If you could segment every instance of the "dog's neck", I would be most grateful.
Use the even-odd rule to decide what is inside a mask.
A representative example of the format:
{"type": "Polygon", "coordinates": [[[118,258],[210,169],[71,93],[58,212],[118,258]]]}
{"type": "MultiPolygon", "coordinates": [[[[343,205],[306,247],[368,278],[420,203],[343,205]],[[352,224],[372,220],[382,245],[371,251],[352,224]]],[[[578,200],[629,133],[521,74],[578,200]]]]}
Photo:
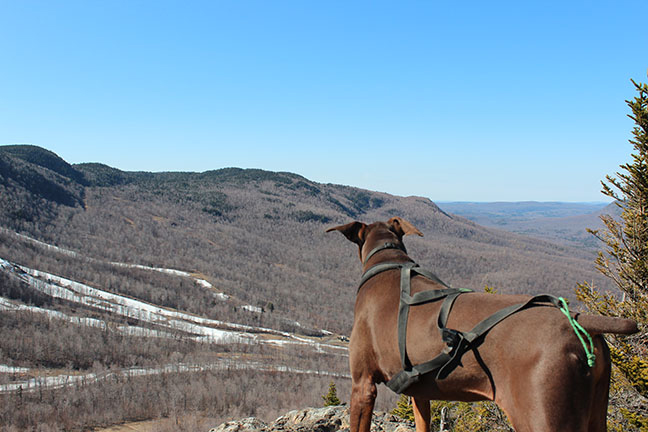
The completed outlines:
{"type": "Polygon", "coordinates": [[[407,256],[407,251],[404,245],[396,239],[382,239],[366,243],[362,249],[368,252],[361,258],[363,267],[363,271],[365,271],[370,267],[380,262],[388,261],[393,262],[407,262],[412,260],[407,256]]]}
{"type": "Polygon", "coordinates": [[[395,242],[387,241],[381,244],[380,244],[372,249],[366,256],[363,261],[363,265],[366,266],[369,260],[377,253],[387,249],[397,249],[403,251],[406,255],[407,253],[404,245],[395,242]]]}

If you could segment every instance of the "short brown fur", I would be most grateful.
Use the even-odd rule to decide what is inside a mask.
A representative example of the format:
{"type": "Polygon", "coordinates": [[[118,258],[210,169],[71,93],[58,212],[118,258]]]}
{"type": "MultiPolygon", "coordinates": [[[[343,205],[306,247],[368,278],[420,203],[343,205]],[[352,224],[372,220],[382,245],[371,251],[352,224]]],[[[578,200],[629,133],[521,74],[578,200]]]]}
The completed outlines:
{"type": "MultiPolygon", "coordinates": [[[[583,347],[563,314],[554,307],[534,307],[510,316],[492,329],[478,348],[465,354],[462,361],[463,367],[456,368],[444,381],[426,377],[405,392],[413,398],[417,432],[430,432],[429,399],[464,401],[493,400],[506,412],[516,432],[605,432],[610,372],[610,355],[602,333],[616,333],[629,334],[637,331],[636,322],[626,319],[584,315],[577,319],[594,336],[596,363],[591,369],[587,366],[583,347]]],[[[352,383],[350,424],[352,432],[369,432],[376,393],[376,384],[386,382],[402,369],[398,347],[397,324],[400,286],[398,270],[381,273],[370,279],[359,289],[355,304],[353,328],[349,346],[352,383]]],[[[435,325],[441,301],[411,308],[407,333],[407,352],[413,364],[424,363],[439,354],[444,346],[435,325]]],[[[361,263],[372,249],[386,242],[401,244],[403,236],[412,234],[423,235],[410,223],[396,216],[386,222],[377,222],[370,225],[357,222],[331,228],[326,232],[339,231],[358,246],[361,263]]],[[[448,322],[448,327],[463,331],[469,330],[482,319],[507,306],[526,301],[528,296],[472,293],[458,297],[448,322]]],[[[363,266],[363,271],[378,263],[412,261],[401,249],[385,249],[371,257],[363,266]]],[[[412,292],[441,288],[439,284],[416,275],[412,281],[412,292]]]]}

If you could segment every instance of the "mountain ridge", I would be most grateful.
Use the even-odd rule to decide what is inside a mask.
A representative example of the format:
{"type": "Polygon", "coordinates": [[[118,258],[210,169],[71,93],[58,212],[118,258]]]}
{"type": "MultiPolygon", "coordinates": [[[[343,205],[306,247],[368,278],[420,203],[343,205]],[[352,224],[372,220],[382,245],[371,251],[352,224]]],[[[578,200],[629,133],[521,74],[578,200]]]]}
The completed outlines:
{"type": "MultiPolygon", "coordinates": [[[[215,234],[226,232],[226,238],[246,243],[255,242],[270,246],[268,236],[285,248],[306,252],[306,261],[312,262],[314,255],[285,231],[300,232],[306,242],[330,249],[332,254],[339,255],[337,248],[352,256],[354,246],[342,243],[333,236],[321,234],[328,226],[356,219],[372,222],[398,215],[407,219],[433,239],[405,239],[414,246],[412,253],[423,252],[413,259],[438,263],[446,279],[477,288],[476,281],[496,286],[506,292],[516,284],[507,280],[529,279],[504,276],[524,255],[534,251],[546,258],[566,255],[578,257],[578,266],[589,267],[587,280],[593,273],[593,255],[584,251],[486,228],[447,212],[425,197],[401,197],[347,186],[315,183],[300,175],[252,169],[226,168],[198,173],[176,172],[127,172],[96,163],[71,165],[78,175],[67,177],[73,180],[81,176],[82,182],[62,184],[61,179],[54,176],[49,181],[67,187],[75,200],[48,200],[46,196],[34,204],[15,181],[14,192],[2,195],[15,197],[17,188],[22,199],[4,201],[0,221],[5,227],[25,232],[45,241],[66,242],[72,249],[94,253],[98,248],[73,239],[75,234],[90,235],[105,247],[100,253],[110,257],[117,237],[122,239],[121,248],[126,250],[112,256],[120,259],[125,253],[134,262],[143,256],[153,264],[163,264],[151,248],[133,245],[133,239],[150,235],[162,250],[169,246],[156,239],[156,231],[171,239],[201,236],[196,229],[215,234]],[[109,237],[87,232],[85,225],[102,225],[99,231],[116,231],[118,235],[109,237]],[[37,216],[21,219],[18,215],[31,211],[48,214],[40,223],[37,216]],[[67,222],[78,220],[76,233],[66,228],[63,219],[67,222]],[[498,270],[494,255],[506,255],[498,270]],[[471,271],[471,258],[477,263],[478,271],[471,271]],[[124,223],[132,228],[147,226],[145,230],[131,231],[124,223]],[[521,249],[512,253],[512,247],[521,249]]],[[[338,262],[337,266],[345,269],[346,281],[355,281],[353,267],[355,263],[352,257],[349,263],[338,262]]],[[[55,155],[47,150],[29,147],[22,153],[34,152],[55,155]]],[[[534,284],[527,281],[516,290],[530,290],[534,284]]],[[[201,265],[194,270],[209,272],[209,265],[201,265]]],[[[194,269],[196,262],[184,262],[184,266],[194,269]]],[[[12,189],[5,176],[4,191],[12,189]]],[[[5,148],[0,147],[0,157],[6,154],[5,148]]],[[[559,294],[570,295],[570,287],[559,294]]],[[[62,159],[50,159],[56,161],[56,170],[62,159]]],[[[23,161],[35,159],[28,155],[23,161]]],[[[318,277],[324,276],[320,267],[318,277]]],[[[10,153],[17,153],[14,146],[10,153]]]]}

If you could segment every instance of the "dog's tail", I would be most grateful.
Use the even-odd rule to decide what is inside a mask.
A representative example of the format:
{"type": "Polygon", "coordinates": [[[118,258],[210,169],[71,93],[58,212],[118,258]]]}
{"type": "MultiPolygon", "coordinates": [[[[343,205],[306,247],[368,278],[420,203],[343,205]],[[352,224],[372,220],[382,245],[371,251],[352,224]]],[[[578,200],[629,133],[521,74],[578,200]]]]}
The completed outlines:
{"type": "Polygon", "coordinates": [[[638,327],[636,322],[630,319],[613,317],[589,315],[585,315],[577,314],[576,319],[592,336],[597,334],[608,333],[630,335],[638,332],[638,327]]]}

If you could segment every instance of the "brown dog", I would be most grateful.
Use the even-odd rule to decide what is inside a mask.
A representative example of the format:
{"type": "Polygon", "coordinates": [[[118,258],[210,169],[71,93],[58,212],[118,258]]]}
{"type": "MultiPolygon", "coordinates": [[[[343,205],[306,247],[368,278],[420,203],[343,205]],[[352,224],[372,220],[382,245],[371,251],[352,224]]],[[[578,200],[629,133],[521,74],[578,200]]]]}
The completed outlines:
{"type": "MultiPolygon", "coordinates": [[[[578,321],[593,337],[596,360],[592,368],[587,365],[584,346],[578,339],[566,316],[557,307],[529,307],[504,319],[487,332],[480,343],[465,353],[459,366],[442,379],[428,373],[404,390],[405,394],[412,396],[417,432],[430,432],[430,400],[495,401],[506,413],[516,431],[557,432],[605,431],[611,363],[608,349],[601,333],[631,334],[637,331],[636,322],[625,319],[583,315],[577,316],[578,321]]],[[[401,275],[397,269],[390,269],[365,279],[358,291],[354,312],[354,322],[349,349],[352,380],[351,409],[351,432],[369,432],[378,383],[388,382],[403,369],[398,333],[401,275]]],[[[408,263],[412,261],[406,253],[402,241],[403,236],[422,233],[405,220],[395,217],[386,222],[377,222],[369,225],[357,221],[332,228],[326,231],[339,231],[358,246],[364,272],[382,263],[408,263]]],[[[406,355],[413,365],[424,363],[448,349],[437,330],[437,320],[442,301],[433,301],[410,309],[406,335],[406,355]]],[[[466,332],[486,317],[502,309],[528,300],[529,296],[497,295],[482,293],[469,293],[457,297],[447,322],[447,327],[466,332]]],[[[437,279],[417,275],[411,278],[411,293],[447,288],[437,279]]]]}

